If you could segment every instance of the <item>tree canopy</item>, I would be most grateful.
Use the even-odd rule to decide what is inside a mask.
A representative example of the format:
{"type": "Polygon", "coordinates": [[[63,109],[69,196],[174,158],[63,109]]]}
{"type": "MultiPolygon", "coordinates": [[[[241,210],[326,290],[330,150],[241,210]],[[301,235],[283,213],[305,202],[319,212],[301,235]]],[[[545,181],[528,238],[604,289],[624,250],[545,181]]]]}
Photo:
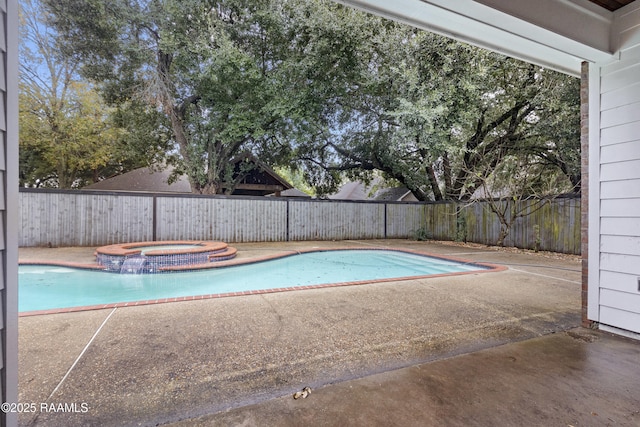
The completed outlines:
{"type": "Polygon", "coordinates": [[[61,55],[56,46],[57,32],[45,22],[50,17],[37,0],[21,1],[20,16],[21,23],[19,116],[20,120],[20,184],[28,186],[44,186],[64,188],[75,188],[165,157],[169,139],[167,135],[161,135],[162,129],[157,120],[153,122],[154,113],[146,111],[142,106],[120,104],[116,107],[111,107],[106,104],[91,81],[81,78],[78,73],[79,64],[76,58],[61,55]],[[122,120],[123,116],[128,114],[138,120],[122,120]]]}
{"type": "Polygon", "coordinates": [[[109,103],[136,102],[153,107],[166,118],[182,161],[181,168],[188,175],[194,191],[207,194],[219,193],[231,178],[231,160],[244,151],[250,151],[274,159],[289,147],[278,139],[289,120],[286,103],[282,101],[282,74],[287,67],[281,29],[274,21],[278,17],[269,11],[267,1],[151,1],[130,2],[123,0],[107,2],[87,0],[45,1],[53,18],[51,22],[63,36],[59,40],[62,52],[80,62],[82,75],[101,82],[102,93],[109,103]]]}
{"type": "Polygon", "coordinates": [[[362,63],[362,77],[342,101],[340,114],[316,140],[310,140],[300,148],[309,167],[319,167],[327,176],[338,171],[346,172],[355,177],[366,177],[369,171],[377,170],[407,186],[421,200],[463,200],[471,198],[483,183],[485,177],[500,166],[507,158],[515,156],[540,164],[545,173],[564,174],[566,183],[562,189],[578,189],[580,179],[579,158],[579,88],[577,79],[424,32],[402,28],[393,28],[370,39],[371,46],[367,51],[385,51],[385,57],[376,57],[374,62],[362,63]]]}
{"type": "Polygon", "coordinates": [[[492,171],[515,158],[535,163],[544,176],[553,176],[567,188],[579,189],[579,93],[576,79],[368,14],[325,0],[109,0],[43,0],[58,37],[59,49],[69,61],[79,64],[81,75],[98,84],[105,101],[119,112],[122,122],[134,121],[133,129],[168,129],[184,170],[195,192],[214,194],[233,187],[232,160],[247,150],[272,166],[285,166],[302,171],[320,195],[336,188],[343,176],[366,179],[376,171],[407,186],[420,200],[469,199],[492,171]],[[132,105],[151,116],[131,114],[132,105]]]}

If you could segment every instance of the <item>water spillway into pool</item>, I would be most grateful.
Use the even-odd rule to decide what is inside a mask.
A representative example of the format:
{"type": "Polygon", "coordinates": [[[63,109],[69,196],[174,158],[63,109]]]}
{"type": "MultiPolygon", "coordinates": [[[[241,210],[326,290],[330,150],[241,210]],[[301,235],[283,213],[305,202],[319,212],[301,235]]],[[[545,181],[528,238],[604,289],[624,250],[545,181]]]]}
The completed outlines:
{"type": "Polygon", "coordinates": [[[96,262],[110,272],[118,272],[124,274],[160,273],[168,270],[186,268],[230,259],[236,256],[236,249],[228,246],[225,242],[211,241],[155,241],[108,245],[96,248],[96,262]]]}
{"type": "Polygon", "coordinates": [[[304,253],[261,262],[193,271],[162,274],[113,274],[115,270],[111,272],[72,268],[52,265],[22,265],[19,269],[19,283],[20,289],[19,308],[20,312],[54,309],[68,307],[86,307],[108,304],[167,299],[178,297],[242,293],[248,291],[266,291],[285,288],[308,287],[340,283],[359,283],[401,279],[413,279],[436,275],[468,273],[490,270],[489,266],[478,264],[458,262],[442,258],[394,250],[333,250],[304,253]]]}

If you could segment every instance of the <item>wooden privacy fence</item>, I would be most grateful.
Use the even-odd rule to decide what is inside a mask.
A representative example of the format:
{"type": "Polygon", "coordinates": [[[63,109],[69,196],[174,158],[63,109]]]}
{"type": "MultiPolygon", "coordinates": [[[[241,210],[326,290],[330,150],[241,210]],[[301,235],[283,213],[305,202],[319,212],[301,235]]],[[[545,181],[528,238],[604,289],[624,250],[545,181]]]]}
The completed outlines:
{"type": "MultiPolygon", "coordinates": [[[[19,246],[93,246],[136,241],[175,240],[218,240],[233,242],[414,238],[418,235],[437,240],[462,240],[495,245],[499,230],[497,218],[482,201],[468,206],[453,202],[441,203],[411,203],[296,199],[261,197],[213,196],[28,189],[20,189],[19,198],[20,231],[19,246]]],[[[546,250],[576,254],[580,252],[580,198],[560,198],[514,223],[504,245],[546,250]]]]}

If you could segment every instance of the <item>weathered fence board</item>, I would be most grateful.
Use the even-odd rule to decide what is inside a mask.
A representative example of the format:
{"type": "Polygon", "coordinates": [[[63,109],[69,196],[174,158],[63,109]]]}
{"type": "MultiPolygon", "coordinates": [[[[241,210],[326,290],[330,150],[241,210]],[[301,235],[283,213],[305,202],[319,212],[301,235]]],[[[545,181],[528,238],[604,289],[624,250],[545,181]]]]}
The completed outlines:
{"type": "Polygon", "coordinates": [[[297,201],[291,200],[289,204],[289,240],[335,240],[384,238],[384,204],[357,203],[329,201],[297,201]]]}
{"type": "Polygon", "coordinates": [[[157,199],[157,240],[177,240],[184,239],[207,240],[220,240],[230,242],[279,241],[286,240],[286,201],[274,199],[248,199],[159,197],[157,199]]]}
{"type": "MultiPolygon", "coordinates": [[[[535,249],[577,254],[580,253],[580,198],[558,198],[540,205],[540,201],[535,200],[521,201],[518,210],[524,210],[524,215],[515,220],[505,240],[504,245],[530,249],[535,249]]],[[[500,230],[500,224],[496,216],[489,208],[488,203],[482,202],[463,207],[464,222],[466,226],[465,237],[467,241],[489,244],[495,244],[499,236],[500,230]]],[[[507,203],[514,203],[503,201],[498,204],[502,207],[507,203]]]]}
{"type": "MultiPolygon", "coordinates": [[[[330,240],[422,237],[441,240],[459,240],[495,245],[500,231],[500,224],[485,202],[466,204],[452,202],[442,203],[357,202],[271,198],[176,195],[20,189],[20,246],[93,246],[133,241],[198,239],[232,242],[283,241],[290,240],[330,240]]],[[[536,201],[524,201],[520,205],[529,215],[515,220],[504,245],[580,254],[580,198],[558,198],[538,208],[536,201]]]]}
{"type": "Polygon", "coordinates": [[[426,235],[430,238],[440,240],[455,240],[457,232],[457,213],[458,205],[455,203],[434,203],[425,205],[426,211],[425,223],[426,235]]]}
{"type": "Polygon", "coordinates": [[[21,246],[88,246],[110,244],[119,242],[152,240],[153,234],[153,199],[149,197],[141,197],[133,195],[105,195],[80,192],[21,192],[19,200],[19,215],[20,225],[19,240],[21,246]]]}
{"type": "Polygon", "coordinates": [[[399,238],[416,237],[420,231],[425,227],[426,215],[426,205],[422,204],[386,204],[387,211],[386,218],[386,238],[399,238]]]}

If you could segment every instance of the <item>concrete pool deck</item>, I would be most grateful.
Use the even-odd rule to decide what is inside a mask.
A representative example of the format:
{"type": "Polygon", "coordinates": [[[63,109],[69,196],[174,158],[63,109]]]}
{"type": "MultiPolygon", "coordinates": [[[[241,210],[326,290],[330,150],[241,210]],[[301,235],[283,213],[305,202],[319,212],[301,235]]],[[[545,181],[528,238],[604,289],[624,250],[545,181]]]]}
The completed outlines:
{"type": "MultiPolygon", "coordinates": [[[[234,244],[240,257],[258,257],[278,251],[351,246],[397,247],[505,265],[510,268],[500,272],[288,292],[26,317],[19,318],[19,403],[35,403],[36,412],[20,414],[20,425],[66,426],[95,425],[175,425],[179,426],[234,425],[569,425],[636,425],[640,419],[640,343],[580,328],[580,264],[576,258],[493,250],[489,248],[398,240],[234,244]],[[307,399],[292,400],[292,394],[308,385],[313,390],[307,399]]],[[[20,259],[47,259],[92,263],[94,248],[20,248],[20,259]]]]}

